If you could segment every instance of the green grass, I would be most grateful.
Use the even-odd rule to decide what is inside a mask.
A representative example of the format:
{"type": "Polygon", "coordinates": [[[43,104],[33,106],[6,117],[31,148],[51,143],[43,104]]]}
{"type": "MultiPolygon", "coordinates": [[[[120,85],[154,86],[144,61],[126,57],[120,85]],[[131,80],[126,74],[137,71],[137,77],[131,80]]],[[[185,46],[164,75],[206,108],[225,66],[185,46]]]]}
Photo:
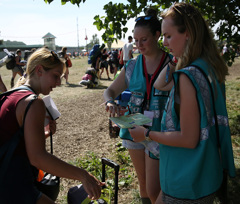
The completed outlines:
{"type": "Polygon", "coordinates": [[[240,113],[239,109],[240,105],[240,80],[233,80],[231,81],[227,81],[226,85],[227,101],[227,106],[229,118],[229,121],[232,135],[238,135],[239,137],[240,131],[240,113]]]}
{"type": "MultiPolygon", "coordinates": [[[[119,143],[115,146],[117,146],[116,151],[110,159],[114,161],[120,165],[119,176],[118,184],[119,188],[129,188],[134,178],[133,169],[133,167],[127,150],[123,147],[122,147],[121,143],[119,143]]],[[[97,177],[100,180],[102,180],[102,167],[101,158],[100,158],[92,152],[88,152],[83,158],[80,158],[74,161],[70,161],[69,163],[82,168],[86,170],[97,177]]],[[[115,182],[114,177],[115,179],[115,174],[114,169],[106,165],[106,171],[105,178],[106,188],[103,189],[102,192],[100,199],[103,199],[109,204],[113,201],[114,197],[115,190],[114,188],[115,182]]]]}
{"type": "MultiPolygon", "coordinates": [[[[229,203],[237,204],[240,203],[240,193],[239,195],[240,189],[240,107],[240,76],[235,76],[235,78],[230,81],[228,80],[226,83],[226,89],[227,107],[229,119],[229,121],[232,137],[233,150],[234,154],[234,158],[236,170],[237,175],[236,178],[231,179],[230,178],[228,183],[229,203]]],[[[235,66],[237,63],[237,69],[240,69],[240,59],[238,59],[237,58],[235,66]]]]}

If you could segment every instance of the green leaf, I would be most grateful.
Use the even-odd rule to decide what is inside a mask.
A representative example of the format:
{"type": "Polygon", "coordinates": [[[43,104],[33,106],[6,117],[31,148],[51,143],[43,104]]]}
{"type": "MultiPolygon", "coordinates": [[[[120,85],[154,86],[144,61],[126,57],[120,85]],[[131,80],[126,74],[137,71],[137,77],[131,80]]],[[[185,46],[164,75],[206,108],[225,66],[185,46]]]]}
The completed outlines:
{"type": "Polygon", "coordinates": [[[122,29],[125,34],[128,30],[128,29],[129,28],[125,27],[122,29]]]}

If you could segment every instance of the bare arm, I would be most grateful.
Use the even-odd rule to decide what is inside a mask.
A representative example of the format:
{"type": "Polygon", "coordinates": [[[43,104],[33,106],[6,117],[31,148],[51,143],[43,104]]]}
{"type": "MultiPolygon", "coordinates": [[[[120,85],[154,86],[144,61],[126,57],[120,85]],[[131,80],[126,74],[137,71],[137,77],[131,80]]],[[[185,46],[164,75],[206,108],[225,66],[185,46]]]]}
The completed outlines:
{"type": "MultiPolygon", "coordinates": [[[[103,96],[105,101],[114,101],[115,98],[119,95],[125,90],[126,90],[127,86],[125,82],[125,69],[122,69],[121,73],[119,75],[113,82],[104,92],[103,96]]],[[[116,104],[111,103],[107,103],[106,106],[106,111],[109,112],[110,112],[111,116],[114,116],[116,112],[119,116],[120,112],[119,112],[121,107],[114,105],[116,104]]]]}
{"type": "Polygon", "coordinates": [[[119,61],[120,64],[123,64],[123,50],[122,50],[119,61]]]}
{"type": "Polygon", "coordinates": [[[47,152],[45,146],[44,119],[45,121],[45,105],[41,99],[37,99],[31,106],[26,117],[24,129],[24,135],[27,153],[30,161],[32,165],[47,172],[57,176],[81,181],[83,184],[85,189],[91,198],[96,199],[100,197],[101,191],[100,185],[101,187],[102,183],[93,176],[83,169],[73,166],[65,162],[53,155],[47,152]]]}
{"type": "Polygon", "coordinates": [[[173,65],[169,62],[163,69],[160,73],[154,84],[154,87],[159,90],[166,91],[167,91],[171,90],[174,84],[172,77],[172,73],[175,71],[175,67],[177,67],[173,65]]]}
{"type": "Polygon", "coordinates": [[[129,55],[129,59],[133,58],[133,53],[132,55],[133,49],[133,44],[130,44],[131,47],[128,54],[129,55]]]}
{"type": "Polygon", "coordinates": [[[113,82],[104,92],[103,96],[105,100],[106,101],[110,99],[111,98],[115,98],[127,88],[127,86],[125,82],[125,69],[122,69],[121,73],[119,75],[113,82]]]}
{"type": "Polygon", "coordinates": [[[128,57],[129,55],[129,59],[133,58],[132,51],[133,50],[129,50],[128,57]]]}
{"type": "Polygon", "coordinates": [[[5,85],[2,80],[1,75],[0,76],[0,91],[2,92],[6,92],[7,90],[6,86],[5,85]]]}
{"type": "MultiPolygon", "coordinates": [[[[200,130],[200,114],[197,100],[196,95],[196,91],[191,82],[185,74],[181,74],[179,79],[180,91],[180,101],[181,99],[180,108],[180,119],[181,131],[169,132],[162,132],[150,131],[149,137],[153,140],[159,143],[170,146],[189,148],[195,148],[199,142],[200,130]]],[[[145,138],[144,134],[145,128],[138,126],[134,129],[129,129],[131,135],[136,142],[143,141],[145,138]]]]}

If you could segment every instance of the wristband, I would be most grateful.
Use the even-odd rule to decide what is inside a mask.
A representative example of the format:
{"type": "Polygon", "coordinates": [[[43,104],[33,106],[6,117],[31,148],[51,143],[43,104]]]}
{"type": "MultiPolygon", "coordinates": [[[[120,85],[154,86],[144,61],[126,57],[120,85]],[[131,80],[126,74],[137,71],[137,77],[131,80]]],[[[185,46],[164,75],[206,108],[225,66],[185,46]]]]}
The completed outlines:
{"type": "Polygon", "coordinates": [[[110,103],[116,105],[115,101],[111,98],[112,99],[107,100],[105,103],[106,106],[109,102],[110,103]]]}
{"type": "Polygon", "coordinates": [[[148,141],[152,141],[152,140],[149,136],[149,134],[151,130],[149,129],[145,129],[144,136],[145,134],[145,140],[148,141]]]}
{"type": "Polygon", "coordinates": [[[177,66],[176,65],[178,61],[176,57],[173,57],[171,61],[170,62],[173,66],[177,66]]]}

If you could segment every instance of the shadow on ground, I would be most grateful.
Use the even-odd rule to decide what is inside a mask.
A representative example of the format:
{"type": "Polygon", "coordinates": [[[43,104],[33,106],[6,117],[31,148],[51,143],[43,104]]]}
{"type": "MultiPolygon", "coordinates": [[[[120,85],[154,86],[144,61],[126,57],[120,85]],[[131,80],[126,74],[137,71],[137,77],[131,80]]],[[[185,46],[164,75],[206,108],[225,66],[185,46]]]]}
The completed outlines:
{"type": "Polygon", "coordinates": [[[240,202],[240,169],[236,169],[236,177],[234,178],[230,178],[228,182],[228,188],[229,202],[227,203],[232,204],[239,204],[240,202]]]}

